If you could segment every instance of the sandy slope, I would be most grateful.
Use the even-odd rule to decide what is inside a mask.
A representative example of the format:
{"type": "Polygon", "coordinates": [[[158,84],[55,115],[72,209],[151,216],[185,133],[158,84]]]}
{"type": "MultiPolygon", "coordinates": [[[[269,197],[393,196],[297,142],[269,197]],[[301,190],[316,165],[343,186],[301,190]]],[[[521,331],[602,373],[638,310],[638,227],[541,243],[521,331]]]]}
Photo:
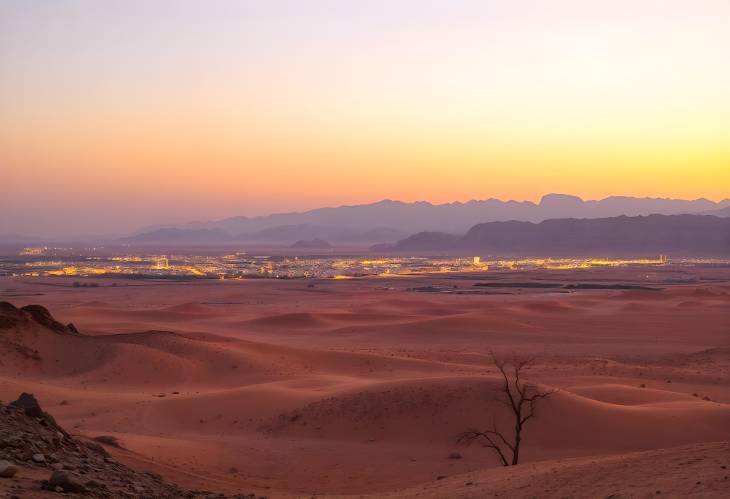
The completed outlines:
{"type": "Polygon", "coordinates": [[[717,442],[611,456],[569,459],[558,461],[545,461],[507,468],[497,468],[449,477],[423,485],[387,494],[378,494],[379,498],[426,499],[479,499],[489,497],[526,498],[604,498],[619,499],[660,497],[683,498],[722,498],[730,496],[730,477],[727,468],[730,464],[730,444],[726,442],[717,442]]]}

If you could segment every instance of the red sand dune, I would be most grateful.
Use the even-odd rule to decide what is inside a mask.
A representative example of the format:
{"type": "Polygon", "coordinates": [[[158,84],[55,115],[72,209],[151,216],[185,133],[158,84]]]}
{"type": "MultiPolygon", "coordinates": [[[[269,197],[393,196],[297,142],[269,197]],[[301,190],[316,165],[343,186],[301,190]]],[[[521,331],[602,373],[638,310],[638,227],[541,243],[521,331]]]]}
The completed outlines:
{"type": "Polygon", "coordinates": [[[314,494],[373,494],[377,497],[531,497],[642,497],[661,489],[663,497],[723,497],[728,490],[721,464],[727,455],[726,436],[730,423],[730,296],[716,286],[681,286],[661,291],[578,291],[568,294],[456,295],[407,292],[417,284],[440,284],[437,277],[390,282],[385,292],[382,281],[318,282],[315,294],[300,282],[195,283],[84,288],[44,286],[38,281],[13,280],[12,289],[28,292],[28,296],[13,298],[18,306],[40,301],[63,323],[74,322],[82,335],[58,334],[30,320],[0,331],[0,400],[12,399],[21,391],[32,391],[64,427],[85,435],[115,434],[128,450],[109,449],[120,459],[190,486],[226,491],[251,490],[274,497],[310,497],[314,494]],[[539,413],[525,430],[523,465],[502,470],[492,452],[479,446],[458,447],[454,436],[470,427],[482,428],[494,418],[501,427],[509,428],[508,413],[496,399],[497,373],[488,363],[490,348],[503,352],[526,352],[538,357],[527,378],[558,391],[538,407],[539,413]],[[456,450],[464,459],[447,459],[456,450]]]}
{"type": "Polygon", "coordinates": [[[558,461],[545,461],[507,468],[503,467],[446,477],[441,480],[388,494],[377,494],[378,498],[421,499],[437,499],[455,497],[462,499],[481,499],[487,497],[506,497],[518,499],[531,499],[536,497],[613,498],[638,498],[659,497],[688,498],[727,497],[730,493],[730,482],[723,473],[730,453],[730,444],[724,443],[700,444],[612,456],[581,458],[558,461]]]}

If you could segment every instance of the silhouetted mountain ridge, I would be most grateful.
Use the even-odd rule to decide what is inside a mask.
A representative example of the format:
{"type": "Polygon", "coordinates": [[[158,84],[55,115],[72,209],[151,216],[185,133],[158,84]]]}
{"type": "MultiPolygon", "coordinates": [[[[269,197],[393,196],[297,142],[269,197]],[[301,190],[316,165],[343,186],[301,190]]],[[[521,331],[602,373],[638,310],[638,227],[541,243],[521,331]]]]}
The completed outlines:
{"type": "Polygon", "coordinates": [[[374,203],[320,208],[302,212],[282,213],[253,217],[238,216],[210,222],[197,222],[175,226],[181,228],[221,228],[234,235],[279,226],[306,224],[363,229],[364,228],[387,227],[406,231],[410,233],[428,230],[452,230],[463,231],[480,222],[515,220],[539,222],[546,219],[559,218],[599,218],[623,215],[634,216],[640,215],[698,213],[730,206],[730,198],[718,203],[702,198],[694,200],[684,200],[660,198],[639,198],[623,196],[614,196],[599,200],[584,201],[580,197],[563,194],[546,194],[537,204],[529,201],[504,201],[493,198],[441,204],[433,204],[427,201],[405,202],[387,199],[374,203]]]}
{"type": "Polygon", "coordinates": [[[149,243],[169,243],[178,244],[193,243],[197,244],[204,243],[210,243],[229,242],[233,239],[228,232],[219,228],[205,228],[193,229],[171,228],[160,228],[125,238],[120,239],[119,242],[144,244],[149,243]]]}
{"type": "Polygon", "coordinates": [[[552,219],[537,223],[517,221],[491,222],[475,225],[462,236],[430,232],[415,234],[390,247],[378,246],[375,250],[403,252],[439,252],[476,250],[498,255],[558,255],[567,256],[590,255],[655,255],[661,253],[680,255],[730,256],[730,218],[701,215],[650,215],[633,217],[624,216],[595,219],[552,219]]]}
{"type": "Polygon", "coordinates": [[[152,242],[224,242],[231,241],[268,244],[288,244],[300,240],[318,238],[338,244],[352,244],[394,242],[410,234],[424,231],[454,233],[462,233],[478,223],[509,220],[535,222],[563,218],[603,218],[623,215],[632,216],[659,214],[712,213],[730,207],[730,199],[718,203],[705,199],[685,200],[615,196],[599,200],[584,201],[580,197],[563,194],[547,194],[537,203],[526,201],[504,201],[492,199],[436,204],[423,201],[410,203],[388,199],[369,204],[321,208],[299,213],[283,213],[254,217],[235,217],[209,222],[195,222],[179,226],[158,228],[127,238],[127,242],[147,243],[152,242]]]}
{"type": "Polygon", "coordinates": [[[726,206],[726,207],[715,210],[712,210],[704,212],[703,214],[707,215],[711,215],[721,217],[730,217],[730,206],[726,206]]]}
{"type": "Polygon", "coordinates": [[[332,247],[327,241],[317,238],[309,240],[303,240],[297,241],[290,246],[291,248],[302,249],[328,249],[332,247]]]}

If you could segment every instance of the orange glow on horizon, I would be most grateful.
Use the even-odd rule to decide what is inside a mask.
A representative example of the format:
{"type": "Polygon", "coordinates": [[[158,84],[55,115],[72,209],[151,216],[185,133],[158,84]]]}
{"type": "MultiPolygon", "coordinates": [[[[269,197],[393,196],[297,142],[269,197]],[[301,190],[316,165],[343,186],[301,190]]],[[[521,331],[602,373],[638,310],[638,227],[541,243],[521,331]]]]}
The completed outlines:
{"type": "MultiPolygon", "coordinates": [[[[91,220],[90,211],[109,210],[115,228],[286,211],[391,199],[440,203],[491,198],[537,201],[545,193],[558,192],[594,199],[617,195],[723,200],[730,195],[730,66],[725,64],[730,3],[669,1],[659,6],[618,0],[610,6],[566,0],[557,2],[484,2],[484,6],[443,3],[416,9],[408,2],[395,2],[387,16],[356,5],[336,10],[256,5],[243,9],[236,1],[201,11],[186,1],[176,3],[174,24],[159,5],[159,17],[143,15],[137,5],[124,6],[117,17],[90,1],[82,14],[61,5],[35,10],[18,6],[0,7],[0,31],[5,33],[0,50],[0,160],[6,191],[0,206],[12,217],[22,217],[29,197],[37,208],[103,228],[106,221],[91,220]]],[[[19,231],[10,224],[1,231],[19,231]]]]}

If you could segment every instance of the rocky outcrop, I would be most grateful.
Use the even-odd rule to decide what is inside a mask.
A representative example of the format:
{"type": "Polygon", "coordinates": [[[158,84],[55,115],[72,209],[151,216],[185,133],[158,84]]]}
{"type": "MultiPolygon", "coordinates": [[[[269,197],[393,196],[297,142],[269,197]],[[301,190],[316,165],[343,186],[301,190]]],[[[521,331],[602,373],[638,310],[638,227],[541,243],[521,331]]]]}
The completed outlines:
{"type": "Polygon", "coordinates": [[[0,301],[0,329],[7,329],[15,327],[27,319],[27,316],[19,309],[9,302],[0,301]]]}
{"type": "Polygon", "coordinates": [[[30,314],[33,320],[42,326],[55,332],[61,334],[78,334],[77,330],[73,324],[65,325],[56,320],[46,308],[40,305],[26,305],[20,309],[30,314]]]}
{"type": "Polygon", "coordinates": [[[66,435],[66,432],[59,426],[51,415],[43,411],[34,395],[24,392],[18,397],[18,399],[10,403],[10,406],[22,410],[27,415],[31,417],[36,418],[44,422],[47,426],[56,430],[66,435]]]}
{"type": "Polygon", "coordinates": [[[140,497],[166,499],[189,498],[203,498],[266,499],[252,494],[240,494],[231,496],[198,490],[187,490],[165,481],[157,474],[134,470],[115,461],[103,446],[96,442],[69,435],[45,412],[32,394],[24,393],[13,403],[6,405],[0,404],[0,497],[35,497],[45,490],[92,498],[122,498],[135,499],[140,497]]]}
{"type": "Polygon", "coordinates": [[[71,334],[78,335],[79,333],[76,327],[72,324],[65,325],[55,319],[47,309],[40,305],[29,305],[19,308],[8,302],[0,302],[0,329],[7,329],[16,327],[33,322],[45,328],[58,334],[71,334]]]}

